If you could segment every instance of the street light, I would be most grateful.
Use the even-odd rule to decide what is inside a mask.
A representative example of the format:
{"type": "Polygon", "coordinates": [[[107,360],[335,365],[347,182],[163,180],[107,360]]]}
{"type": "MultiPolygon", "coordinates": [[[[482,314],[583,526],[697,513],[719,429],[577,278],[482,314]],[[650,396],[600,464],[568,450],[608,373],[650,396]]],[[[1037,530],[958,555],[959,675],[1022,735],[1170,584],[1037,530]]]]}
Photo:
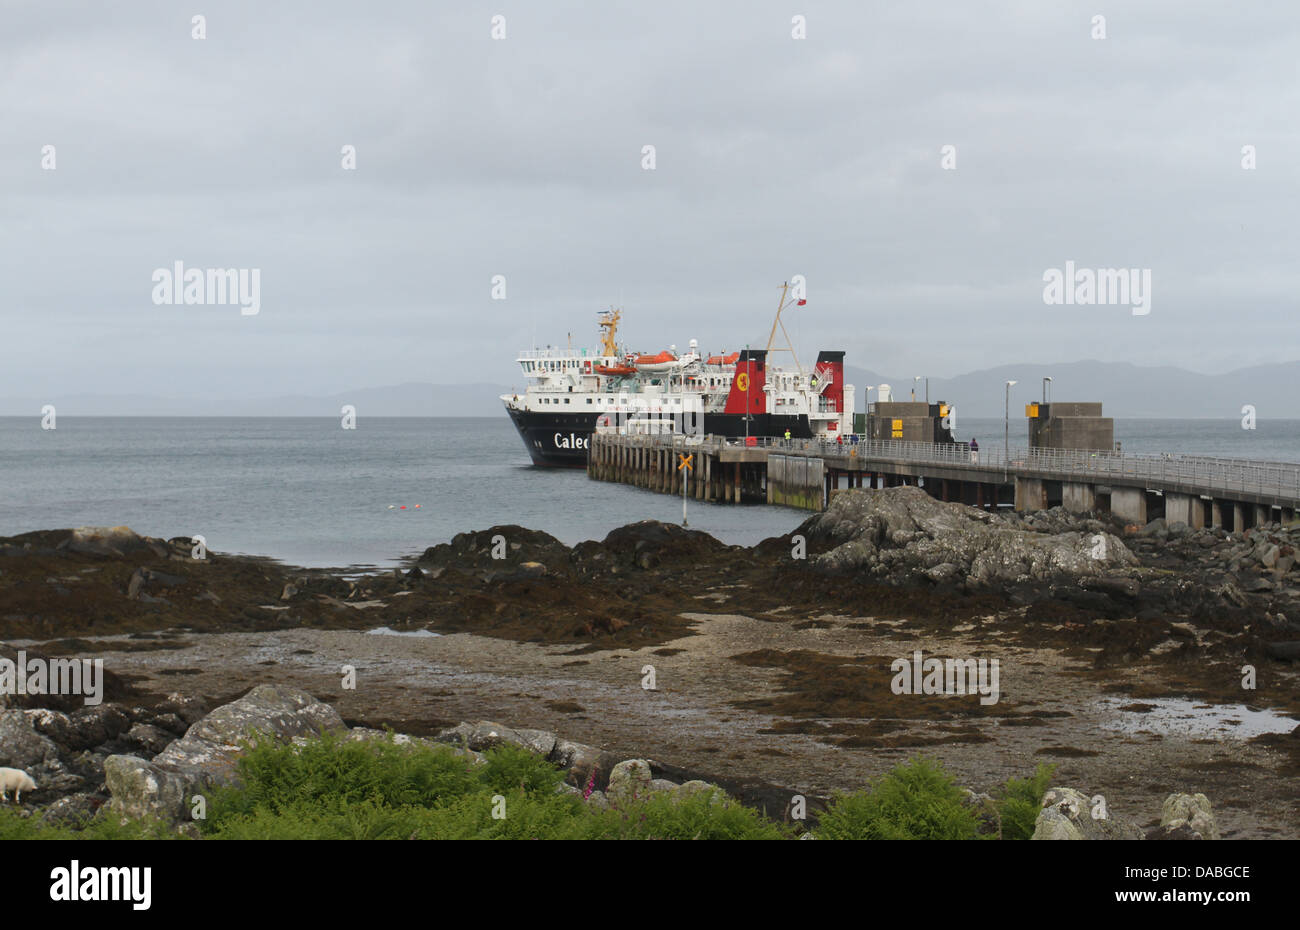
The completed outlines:
{"type": "Polygon", "coordinates": [[[914,403],[915,399],[916,387],[916,382],[920,380],[924,376],[914,376],[914,382],[911,394],[911,399],[914,403]]]}
{"type": "Polygon", "coordinates": [[[1045,406],[1048,402],[1048,397],[1049,395],[1048,384],[1054,380],[1050,377],[1043,377],[1043,402],[1045,406]]]}
{"type": "Polygon", "coordinates": [[[1010,387],[1018,383],[1016,380],[1008,380],[1005,382],[1006,398],[1004,417],[1004,483],[1009,473],[1009,397],[1010,387]]]}

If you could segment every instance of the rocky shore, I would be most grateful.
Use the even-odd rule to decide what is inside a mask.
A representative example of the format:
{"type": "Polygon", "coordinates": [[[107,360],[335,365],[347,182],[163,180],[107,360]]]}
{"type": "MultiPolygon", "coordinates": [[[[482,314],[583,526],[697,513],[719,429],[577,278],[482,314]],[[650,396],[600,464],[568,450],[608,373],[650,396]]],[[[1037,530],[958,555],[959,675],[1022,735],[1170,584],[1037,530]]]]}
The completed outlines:
{"type": "MultiPolygon", "coordinates": [[[[27,811],[50,824],[79,826],[107,805],[107,815],[120,818],[159,818],[192,838],[200,837],[195,822],[196,802],[219,787],[238,784],[237,759],[253,739],[293,744],[334,731],[348,740],[445,743],[476,765],[484,761],[482,753],[507,743],[522,747],[562,769],[565,779],[558,789],[579,796],[596,809],[657,793],[683,797],[707,791],[726,798],[725,787],[690,777],[675,767],[649,759],[622,759],[595,746],[574,742],[547,731],[511,728],[491,721],[466,722],[443,730],[430,739],[364,727],[348,727],[334,708],[299,690],[262,684],[231,703],[202,714],[203,703],[175,693],[151,709],[116,703],[70,714],[46,709],[0,711],[0,763],[23,767],[38,780],[46,799],[27,811]],[[186,717],[193,721],[177,739],[171,736],[186,717]]],[[[1044,796],[1032,840],[1135,839],[1207,840],[1220,838],[1211,803],[1204,795],[1171,794],[1164,803],[1159,825],[1145,834],[1137,824],[1098,811],[1097,799],[1072,788],[1053,787],[1044,796]]],[[[754,798],[770,816],[789,822],[798,793],[769,786],[764,798],[754,798]]],[[[985,833],[996,833],[998,822],[993,798],[966,789],[966,803],[978,813],[985,833]]],[[[814,838],[818,809],[824,809],[826,798],[798,799],[811,802],[811,815],[798,814],[807,835],[814,838]]]]}
{"type": "Polygon", "coordinates": [[[858,609],[866,602],[874,614],[953,622],[968,614],[1011,606],[1023,609],[1026,632],[1074,643],[1082,636],[1105,646],[1099,661],[1129,662],[1172,640],[1183,641],[1178,652],[1253,662],[1288,661],[1300,657],[1300,526],[1269,525],[1237,534],[1154,521],[1142,528],[1056,510],[1026,515],[996,514],[932,500],[917,488],[845,493],[786,537],[769,539],[753,548],[724,545],[707,534],[661,523],[636,523],[572,547],[538,531],[508,525],[460,535],[428,550],[405,569],[358,578],[282,565],[271,560],[207,553],[196,559],[192,540],[143,538],[125,527],[43,531],[0,539],[0,639],[33,642],[52,655],[86,652],[92,637],[127,633],[139,649],[162,649],[186,633],[296,628],[353,629],[386,625],[396,630],[463,631],[521,641],[570,643],[594,649],[653,645],[689,632],[683,592],[720,589],[714,601],[753,616],[781,606],[858,609]]]}
{"type": "MultiPolygon", "coordinates": [[[[1016,726],[1049,720],[1056,711],[1030,710],[1039,695],[1025,694],[995,710],[966,704],[900,700],[888,690],[887,656],[830,654],[825,635],[963,642],[964,646],[1060,655],[1078,675],[1146,671],[1128,693],[1137,706],[1160,695],[1300,713],[1293,662],[1300,654],[1300,525],[1259,527],[1241,534],[1171,525],[1123,526],[1105,515],[995,514],[935,501],[916,488],[839,493],[830,507],[787,535],[750,548],[724,545],[706,534],[660,523],[633,524],[570,548],[544,533],[507,525],[459,535],[396,570],[359,577],[210,552],[197,559],[193,540],[143,537],[124,527],[41,531],[0,540],[0,658],[117,655],[105,672],[105,704],[87,707],[75,696],[0,694],[0,764],[29,771],[42,787],[31,799],[50,818],[79,817],[112,799],[125,810],[172,809],[192,783],[173,777],[193,766],[230,769],[222,734],[239,727],[247,684],[192,692],[164,689],[119,658],[191,651],[219,634],[263,635],[283,631],[366,631],[462,635],[543,648],[579,666],[596,656],[670,656],[710,630],[710,618],[749,617],[807,647],[733,650],[718,660],[777,676],[771,698],[738,703],[775,721],[764,733],[810,736],[835,752],[897,750],[937,743],[898,733],[899,720],[939,721],[945,743],[979,743],[987,725],[1016,726]],[[143,798],[139,784],[157,784],[159,797],[143,798]],[[1258,682],[1243,691],[1245,666],[1258,682]]],[[[563,763],[567,741],[548,730],[470,724],[419,714],[396,716],[389,712],[348,710],[354,733],[390,725],[414,739],[475,734],[481,726],[552,744],[545,753],[563,763]]],[[[652,780],[713,782],[749,803],[780,810],[800,786],[699,765],[647,761],[652,780]]],[[[1294,733],[1253,737],[1276,780],[1300,777],[1300,739],[1294,733]]],[[[290,706],[255,713],[291,721],[286,739],[343,721],[332,705],[304,697],[318,712],[290,706]]],[[[571,753],[607,773],[626,760],[587,746],[571,753]]],[[[1195,796],[1201,785],[1167,785],[1165,794],[1195,796]]],[[[473,705],[473,688],[455,695],[457,706],[473,705]]],[[[1162,816],[1139,833],[1181,819],[1162,816]]],[[[348,694],[322,696],[343,708],[348,694]]]]}

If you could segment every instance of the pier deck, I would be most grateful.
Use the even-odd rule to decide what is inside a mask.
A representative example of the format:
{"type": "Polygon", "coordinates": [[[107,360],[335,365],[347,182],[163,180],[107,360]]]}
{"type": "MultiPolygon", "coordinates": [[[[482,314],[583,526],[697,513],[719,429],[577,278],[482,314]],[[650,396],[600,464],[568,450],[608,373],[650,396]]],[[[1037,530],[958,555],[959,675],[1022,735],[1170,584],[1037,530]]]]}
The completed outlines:
{"type": "Polygon", "coordinates": [[[1132,522],[1144,523],[1156,516],[1195,527],[1218,526],[1238,530],[1276,520],[1291,522],[1300,498],[1300,464],[1182,455],[1135,455],[1116,452],[985,447],[974,457],[964,445],[878,440],[839,443],[814,440],[691,438],[679,436],[630,436],[598,432],[592,435],[587,470],[592,479],[616,481],[664,493],[681,494],[681,480],[687,480],[687,495],[698,500],[779,504],[811,510],[823,510],[835,492],[844,488],[919,485],[934,497],[984,507],[1012,506],[1025,512],[1060,505],[1073,512],[1108,511],[1132,522]],[[681,454],[694,455],[690,473],[677,469],[681,454]]]}

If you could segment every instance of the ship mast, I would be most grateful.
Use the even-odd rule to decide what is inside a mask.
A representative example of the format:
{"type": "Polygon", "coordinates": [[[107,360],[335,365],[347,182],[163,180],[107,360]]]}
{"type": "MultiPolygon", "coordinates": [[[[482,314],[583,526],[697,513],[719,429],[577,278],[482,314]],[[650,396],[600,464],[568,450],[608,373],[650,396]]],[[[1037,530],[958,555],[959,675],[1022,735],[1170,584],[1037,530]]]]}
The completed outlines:
{"type": "Polygon", "coordinates": [[[599,327],[602,331],[601,338],[603,355],[609,357],[617,357],[619,353],[616,342],[617,327],[621,317],[621,308],[617,310],[611,307],[609,311],[600,311],[599,327]]]}
{"type": "Polygon", "coordinates": [[[788,281],[781,285],[782,295],[767,345],[767,352],[782,351],[789,351],[797,369],[802,376],[802,368],[798,360],[791,340],[781,319],[781,314],[786,307],[789,288],[788,281]],[[778,326],[786,340],[786,347],[773,349],[773,345],[776,333],[778,326]]]}

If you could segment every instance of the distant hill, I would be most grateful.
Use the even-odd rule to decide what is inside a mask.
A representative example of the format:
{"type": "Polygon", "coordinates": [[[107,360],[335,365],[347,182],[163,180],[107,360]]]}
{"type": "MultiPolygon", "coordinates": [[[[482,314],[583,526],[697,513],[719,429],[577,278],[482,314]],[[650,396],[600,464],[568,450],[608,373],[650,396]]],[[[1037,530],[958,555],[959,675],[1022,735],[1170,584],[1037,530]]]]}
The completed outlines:
{"type": "MultiPolygon", "coordinates": [[[[1018,380],[1011,393],[1012,415],[1023,415],[1024,404],[1042,398],[1042,377],[1051,376],[1050,398],[1059,401],[1102,401],[1105,416],[1165,418],[1240,417],[1243,405],[1252,404],[1260,418],[1300,418],[1300,407],[1292,407],[1292,401],[1300,397],[1300,361],[1244,368],[1220,375],[1205,375],[1174,367],[1143,367],[1132,364],[1091,360],[1070,363],[1005,365],[947,378],[929,378],[929,399],[951,402],[967,417],[1002,417],[1005,407],[1005,380],[1018,380]]],[[[910,399],[913,377],[892,377],[846,365],[846,380],[855,386],[857,406],[861,409],[866,385],[890,384],[895,399],[910,399]]],[[[925,381],[916,383],[917,399],[924,399],[925,381]]],[[[874,388],[869,399],[878,399],[874,388]]]]}
{"type": "Polygon", "coordinates": [[[44,404],[53,402],[60,416],[338,416],[344,403],[355,406],[358,416],[499,416],[503,410],[499,396],[513,389],[505,386],[483,383],[440,385],[425,383],[406,383],[397,385],[366,388],[320,397],[294,395],[259,398],[220,398],[211,396],[162,393],[155,395],[96,395],[74,394],[59,397],[33,398],[0,398],[0,415],[37,415],[44,404]]]}
{"type": "MultiPolygon", "coordinates": [[[[1041,398],[1043,376],[1052,376],[1051,398],[1060,401],[1102,401],[1107,416],[1169,418],[1240,417],[1242,405],[1254,404],[1259,418],[1300,418],[1300,407],[1290,406],[1300,395],[1300,361],[1248,367],[1220,375],[1205,375],[1174,367],[1150,367],[1090,360],[1070,363],[1005,365],[947,378],[930,378],[929,398],[956,404],[960,413],[969,417],[1002,417],[1004,406],[1004,381],[1017,379],[1010,398],[1013,415],[1028,402],[1041,398]]],[[[488,383],[454,384],[405,383],[396,385],[366,388],[325,396],[274,396],[263,398],[230,398],[172,393],[152,395],[73,394],[55,397],[0,398],[0,415],[38,415],[43,404],[54,403],[61,416],[338,416],[342,404],[354,404],[359,416],[501,416],[500,396],[513,388],[488,383]]],[[[911,376],[892,376],[849,366],[846,379],[855,386],[857,407],[861,409],[866,385],[890,384],[896,399],[908,399],[913,385],[911,376]]],[[[924,398],[925,382],[917,383],[917,399],[924,398]]]]}

